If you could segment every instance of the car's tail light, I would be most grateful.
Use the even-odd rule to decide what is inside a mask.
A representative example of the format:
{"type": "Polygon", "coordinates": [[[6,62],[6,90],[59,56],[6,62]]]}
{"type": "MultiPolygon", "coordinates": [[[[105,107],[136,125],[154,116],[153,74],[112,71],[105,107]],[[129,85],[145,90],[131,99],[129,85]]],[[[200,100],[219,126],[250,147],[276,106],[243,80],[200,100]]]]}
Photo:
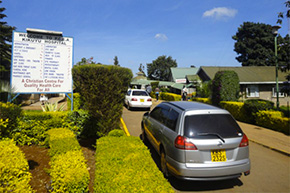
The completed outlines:
{"type": "Polygon", "coordinates": [[[146,100],[148,101],[152,101],[152,99],[150,98],[148,99],[146,100]]]}
{"type": "Polygon", "coordinates": [[[249,142],[247,136],[244,134],[239,146],[240,147],[245,147],[249,145],[249,142]]]}
{"type": "Polygon", "coordinates": [[[177,136],[177,138],[175,140],[175,147],[179,149],[190,150],[197,150],[197,148],[193,143],[189,142],[187,138],[182,136],[177,136]]]}
{"type": "Polygon", "coordinates": [[[131,101],[138,101],[137,98],[132,98],[131,101]]]}

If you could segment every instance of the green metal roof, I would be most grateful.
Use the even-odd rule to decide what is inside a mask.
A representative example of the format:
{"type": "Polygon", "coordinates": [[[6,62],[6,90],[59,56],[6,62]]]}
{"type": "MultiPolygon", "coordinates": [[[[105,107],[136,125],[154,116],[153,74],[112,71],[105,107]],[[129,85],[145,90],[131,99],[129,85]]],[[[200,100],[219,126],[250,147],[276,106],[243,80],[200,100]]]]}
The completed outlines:
{"type": "MultiPolygon", "coordinates": [[[[277,80],[275,79],[276,75],[275,70],[276,70],[275,66],[258,66],[238,67],[214,67],[202,66],[199,71],[198,74],[202,71],[212,80],[217,72],[220,71],[234,71],[238,74],[239,78],[241,84],[246,83],[273,83],[277,80]]],[[[286,80],[285,76],[286,77],[287,73],[279,71],[278,72],[278,76],[279,82],[287,81],[286,80]]]]}
{"type": "Polygon", "coordinates": [[[198,68],[176,68],[172,67],[171,69],[170,67],[174,83],[176,80],[177,79],[185,79],[187,75],[193,75],[197,74],[198,68]]]}

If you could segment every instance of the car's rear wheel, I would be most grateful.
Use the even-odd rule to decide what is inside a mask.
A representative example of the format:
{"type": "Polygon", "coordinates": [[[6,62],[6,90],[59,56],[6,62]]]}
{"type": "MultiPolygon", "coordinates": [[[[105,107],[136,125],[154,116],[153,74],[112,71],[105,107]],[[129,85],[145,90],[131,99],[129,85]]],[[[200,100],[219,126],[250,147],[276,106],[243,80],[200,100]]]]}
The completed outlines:
{"type": "Polygon", "coordinates": [[[161,150],[160,157],[161,170],[164,176],[166,177],[170,176],[168,174],[167,163],[166,159],[166,155],[164,151],[165,150],[161,150]]]}

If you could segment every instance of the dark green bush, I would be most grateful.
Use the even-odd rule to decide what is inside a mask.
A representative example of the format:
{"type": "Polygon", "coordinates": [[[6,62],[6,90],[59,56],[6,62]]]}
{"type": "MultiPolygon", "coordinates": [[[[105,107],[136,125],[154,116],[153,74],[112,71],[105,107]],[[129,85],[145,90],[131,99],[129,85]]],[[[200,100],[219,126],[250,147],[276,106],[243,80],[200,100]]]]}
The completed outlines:
{"type": "Polygon", "coordinates": [[[285,117],[286,117],[290,118],[290,107],[284,106],[280,106],[279,110],[282,112],[283,112],[284,116],[285,117]]]}
{"type": "Polygon", "coordinates": [[[4,103],[0,102],[0,120],[5,121],[7,121],[7,125],[6,123],[4,127],[4,125],[0,124],[0,139],[3,138],[7,137],[10,138],[12,134],[13,130],[17,128],[19,123],[18,119],[22,117],[22,112],[21,107],[12,103],[4,103]]]}
{"type": "Polygon", "coordinates": [[[93,130],[94,127],[95,129],[95,123],[96,125],[94,118],[90,116],[89,112],[81,109],[81,110],[76,111],[72,111],[68,112],[68,126],[67,126],[70,130],[74,131],[75,135],[77,135],[77,137],[85,138],[90,135],[89,132],[93,130]]]}
{"type": "Polygon", "coordinates": [[[238,101],[239,97],[240,87],[239,82],[239,78],[236,72],[232,71],[220,71],[216,73],[214,78],[212,82],[212,104],[215,105],[219,106],[220,101],[238,101]]]}
{"type": "Polygon", "coordinates": [[[123,105],[124,97],[129,85],[132,78],[132,73],[130,69],[124,68],[118,66],[104,65],[86,65],[74,66],[73,70],[73,74],[74,84],[77,92],[79,92],[84,102],[84,109],[89,111],[90,115],[92,116],[90,120],[95,123],[96,127],[90,129],[93,130],[87,131],[87,135],[101,136],[105,135],[112,130],[120,127],[120,118],[122,114],[123,105]]]}
{"type": "Polygon", "coordinates": [[[249,99],[244,102],[244,106],[246,113],[250,119],[250,123],[255,123],[255,117],[256,113],[260,111],[269,110],[273,109],[274,105],[274,103],[273,102],[261,99],[249,99]]]}
{"type": "Polygon", "coordinates": [[[14,129],[11,135],[12,138],[16,141],[18,145],[29,145],[34,144],[41,145],[45,145],[46,133],[49,129],[54,128],[64,127],[68,127],[73,130],[73,129],[77,130],[77,128],[69,126],[73,124],[73,122],[69,121],[67,117],[68,112],[35,112],[27,111],[23,113],[23,117],[19,120],[19,124],[18,127],[14,129]]]}

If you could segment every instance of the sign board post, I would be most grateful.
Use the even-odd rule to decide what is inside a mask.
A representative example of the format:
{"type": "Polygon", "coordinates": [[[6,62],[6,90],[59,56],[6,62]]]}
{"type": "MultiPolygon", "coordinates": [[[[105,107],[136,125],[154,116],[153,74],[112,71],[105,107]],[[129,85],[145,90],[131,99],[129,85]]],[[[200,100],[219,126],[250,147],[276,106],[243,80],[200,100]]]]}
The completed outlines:
{"type": "MultiPolygon", "coordinates": [[[[72,77],[73,55],[73,38],[69,37],[63,37],[61,32],[32,29],[27,28],[27,33],[14,31],[13,35],[11,69],[11,92],[16,93],[16,96],[10,102],[16,98],[20,94],[40,94],[63,93],[67,94],[70,93],[73,95],[73,91],[72,87],[73,83],[72,77]]],[[[72,105],[71,109],[73,109],[73,96],[68,98],[72,100],[72,105]]]]}

